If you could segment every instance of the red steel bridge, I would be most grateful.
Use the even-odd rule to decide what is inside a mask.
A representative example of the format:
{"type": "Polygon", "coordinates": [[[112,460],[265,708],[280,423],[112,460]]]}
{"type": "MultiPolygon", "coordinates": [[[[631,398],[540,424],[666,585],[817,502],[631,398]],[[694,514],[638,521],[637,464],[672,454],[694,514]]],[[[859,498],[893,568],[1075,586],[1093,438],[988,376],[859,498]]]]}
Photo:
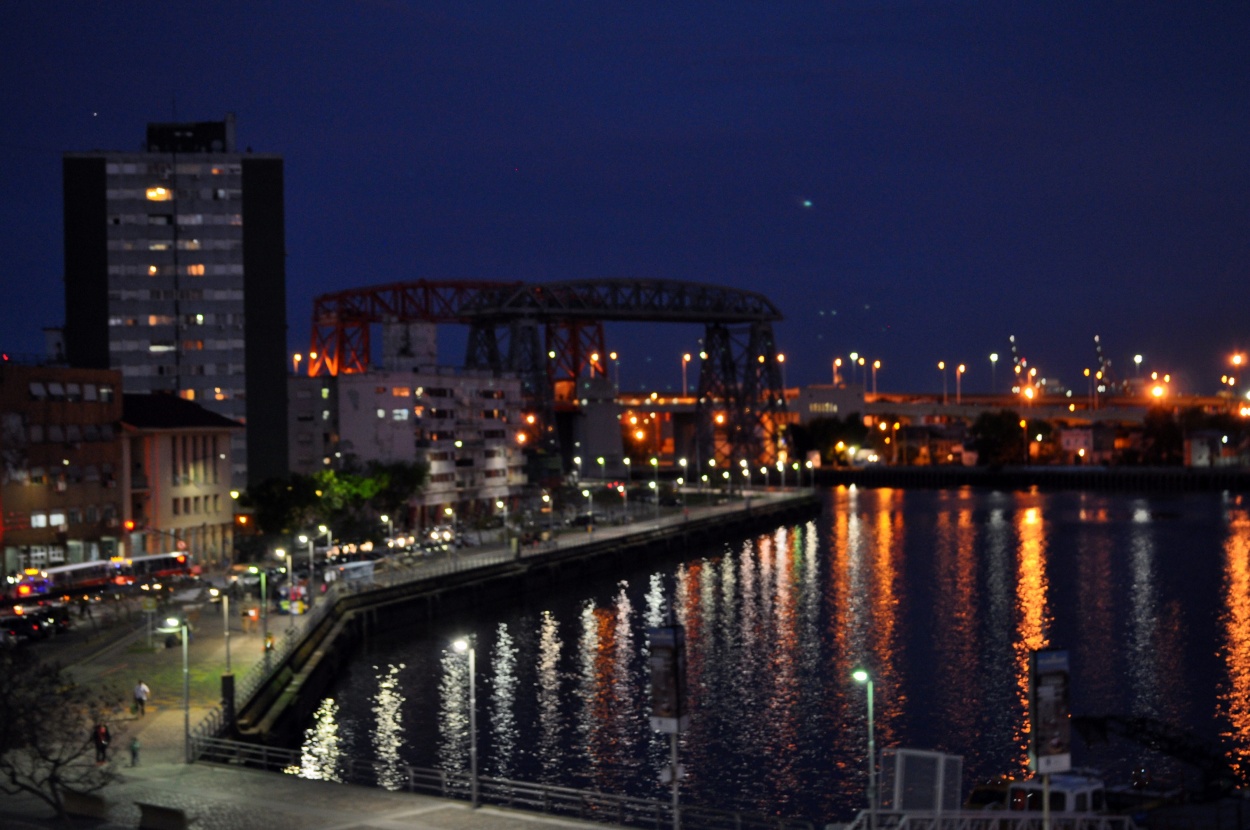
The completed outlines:
{"type": "Polygon", "coordinates": [[[783,316],[763,294],[718,286],[673,280],[601,279],[542,283],[428,280],[358,288],[317,297],[314,302],[308,369],[310,376],[363,372],[369,368],[372,327],[390,324],[453,323],[470,326],[465,367],[514,374],[521,379],[527,410],[551,426],[557,412],[577,409],[579,382],[585,378],[606,377],[609,355],[602,325],[606,322],[692,323],[705,325],[704,350],[699,356],[697,395],[698,440],[703,458],[776,460],[778,415],[785,405],[772,324],[783,316]]]}

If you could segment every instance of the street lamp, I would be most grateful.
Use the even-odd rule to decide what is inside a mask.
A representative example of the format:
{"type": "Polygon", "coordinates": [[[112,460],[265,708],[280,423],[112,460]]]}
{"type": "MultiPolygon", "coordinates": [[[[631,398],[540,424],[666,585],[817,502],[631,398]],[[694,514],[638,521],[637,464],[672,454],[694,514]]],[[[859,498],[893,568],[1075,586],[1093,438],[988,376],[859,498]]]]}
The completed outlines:
{"type": "Polygon", "coordinates": [[[453,641],[453,648],[458,653],[468,653],[470,748],[471,804],[475,810],[479,805],[479,788],[477,752],[476,703],[475,660],[475,648],[468,638],[461,638],[453,641]]]}
{"type": "Polygon", "coordinates": [[[961,404],[961,381],[962,375],[966,370],[966,366],[963,364],[959,364],[956,369],[957,395],[957,404],[961,404]]]}
{"type": "Polygon", "coordinates": [[[997,353],[991,353],[989,357],[991,364],[991,393],[996,395],[996,366],[999,356],[997,353]]]}
{"type": "Polygon", "coordinates": [[[614,384],[615,392],[619,394],[620,389],[618,353],[614,351],[609,353],[609,358],[612,360],[614,369],[614,384]]]}
{"type": "Polygon", "coordinates": [[[593,508],[593,492],[589,489],[582,489],[582,495],[588,499],[588,515],[587,528],[589,534],[593,532],[594,515],[593,508]]]}
{"type": "Polygon", "coordinates": [[[580,455],[573,457],[574,462],[577,467],[578,477],[579,482],[582,477],[582,459],[580,455]]]}
{"type": "Polygon", "coordinates": [[[874,724],[874,691],[873,680],[870,674],[864,669],[858,669],[853,672],[852,676],[855,681],[866,686],[867,709],[868,755],[868,768],[869,778],[868,791],[869,813],[869,828],[875,828],[876,823],[875,818],[877,798],[876,783],[875,735],[874,724]]]}
{"type": "Polygon", "coordinates": [[[387,533],[388,549],[392,549],[394,547],[393,526],[393,519],[387,514],[383,514],[379,517],[381,522],[387,525],[387,533]]]}
{"type": "Polygon", "coordinates": [[[939,361],[937,367],[942,374],[943,386],[943,405],[947,404],[948,400],[947,384],[946,365],[944,361],[939,361]]]}
{"type": "Polygon", "coordinates": [[[618,485],[617,489],[619,494],[623,497],[624,522],[629,523],[628,494],[628,489],[623,485],[618,485]]]}
{"type": "Polygon", "coordinates": [[[786,378],[785,355],[780,352],[777,356],[777,361],[780,366],[782,379],[783,398],[784,396],[784,391],[787,385],[786,378]]]}
{"type": "MultiPolygon", "coordinates": [[[[283,548],[276,548],[275,555],[279,558],[285,560],[285,564],[287,576],[288,626],[288,632],[293,622],[294,606],[294,574],[292,564],[292,555],[283,548]]],[[[303,543],[306,537],[301,535],[298,539],[300,543],[303,543]]]]}
{"type": "Polygon", "coordinates": [[[165,620],[166,629],[178,628],[180,632],[182,656],[183,680],[184,738],[184,759],[189,764],[191,760],[190,748],[189,681],[188,633],[188,624],[185,617],[170,617],[165,620]]]}
{"type": "Polygon", "coordinates": [[[687,367],[692,358],[691,353],[684,353],[682,356],[681,366],[682,370],[682,396],[686,397],[688,393],[687,376],[687,367]]]}
{"type": "Polygon", "coordinates": [[[651,456],[650,461],[653,473],[651,485],[655,502],[655,516],[658,520],[659,514],[659,501],[658,478],[658,459],[651,456]]]}
{"type": "Polygon", "coordinates": [[[271,662],[267,619],[268,613],[267,584],[267,567],[258,568],[250,565],[249,572],[255,574],[259,574],[261,590],[261,607],[260,611],[262,631],[262,645],[264,656],[264,667],[267,675],[269,671],[271,662]]]}
{"type": "Polygon", "coordinates": [[[313,537],[303,534],[298,537],[299,543],[308,545],[308,556],[310,572],[308,578],[306,586],[307,600],[307,610],[311,610],[314,595],[313,591],[315,578],[315,547],[313,537]]]}
{"type": "Polygon", "coordinates": [[[601,479],[606,481],[606,469],[605,458],[602,456],[597,457],[597,461],[601,469],[601,479]]]}
{"type": "Polygon", "coordinates": [[[682,476],[680,477],[678,482],[682,505],[684,510],[686,504],[686,500],[684,490],[686,479],[687,458],[683,458],[679,459],[679,464],[682,469],[682,476]]]}
{"type": "Polygon", "coordinates": [[[851,374],[851,384],[853,385],[855,381],[855,367],[857,364],[859,357],[858,352],[851,352],[849,355],[851,374]]]}
{"type": "Polygon", "coordinates": [[[627,481],[632,481],[632,476],[631,459],[627,456],[623,457],[623,462],[626,468],[627,476],[627,481]]]}
{"type": "Polygon", "coordinates": [[[1135,375],[1140,376],[1141,364],[1143,360],[1143,356],[1140,354],[1135,354],[1133,359],[1135,366],[1135,375]]]}
{"type": "MultiPolygon", "coordinates": [[[[504,500],[497,500],[495,506],[503,511],[503,539],[506,551],[509,546],[508,510],[507,504],[504,500]]],[[[520,547],[518,544],[518,556],[520,547]]]]}
{"type": "Polygon", "coordinates": [[[840,357],[834,359],[832,363],[833,378],[833,386],[835,387],[839,386],[839,369],[843,363],[840,357]]]}

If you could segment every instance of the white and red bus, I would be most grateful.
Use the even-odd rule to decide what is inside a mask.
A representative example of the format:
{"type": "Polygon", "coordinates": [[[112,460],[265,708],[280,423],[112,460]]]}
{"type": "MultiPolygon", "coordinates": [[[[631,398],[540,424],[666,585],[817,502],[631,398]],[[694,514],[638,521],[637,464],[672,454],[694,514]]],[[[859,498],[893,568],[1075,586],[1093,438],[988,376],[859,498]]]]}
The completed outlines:
{"type": "Polygon", "coordinates": [[[55,566],[44,569],[26,569],[16,582],[6,587],[5,598],[14,601],[63,596],[68,594],[111,586],[122,586],[179,576],[191,575],[197,571],[189,554],[181,551],[124,558],[119,558],[55,566]]]}

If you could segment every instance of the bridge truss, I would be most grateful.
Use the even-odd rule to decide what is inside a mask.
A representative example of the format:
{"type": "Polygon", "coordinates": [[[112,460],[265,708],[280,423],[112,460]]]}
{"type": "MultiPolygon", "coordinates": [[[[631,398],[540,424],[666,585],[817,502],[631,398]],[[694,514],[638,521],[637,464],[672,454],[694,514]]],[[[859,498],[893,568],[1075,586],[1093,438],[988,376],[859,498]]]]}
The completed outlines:
{"type": "Polygon", "coordinates": [[[777,460],[779,417],[785,406],[772,324],[783,317],[763,294],[717,286],[672,280],[606,279],[534,284],[478,281],[420,281],[354,289],[318,297],[314,302],[308,371],[311,376],[368,371],[372,326],[421,322],[469,325],[466,367],[519,376],[528,411],[538,418],[538,437],[554,442],[555,413],[578,408],[580,381],[606,376],[609,358],[603,325],[607,322],[689,323],[705,325],[704,349],[699,360],[696,439],[700,458],[768,463],[777,460]]]}

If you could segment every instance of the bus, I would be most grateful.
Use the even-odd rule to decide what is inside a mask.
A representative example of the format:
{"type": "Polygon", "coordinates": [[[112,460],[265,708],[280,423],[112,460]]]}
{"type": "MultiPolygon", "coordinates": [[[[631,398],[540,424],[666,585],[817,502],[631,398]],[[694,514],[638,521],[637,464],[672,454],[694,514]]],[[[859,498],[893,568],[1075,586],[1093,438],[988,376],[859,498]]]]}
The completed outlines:
{"type": "Polygon", "coordinates": [[[55,566],[44,569],[27,568],[16,582],[6,586],[5,599],[18,602],[63,596],[68,594],[113,586],[125,586],[173,577],[191,575],[197,572],[190,555],[184,552],[172,552],[128,558],[117,558],[55,566]]]}

